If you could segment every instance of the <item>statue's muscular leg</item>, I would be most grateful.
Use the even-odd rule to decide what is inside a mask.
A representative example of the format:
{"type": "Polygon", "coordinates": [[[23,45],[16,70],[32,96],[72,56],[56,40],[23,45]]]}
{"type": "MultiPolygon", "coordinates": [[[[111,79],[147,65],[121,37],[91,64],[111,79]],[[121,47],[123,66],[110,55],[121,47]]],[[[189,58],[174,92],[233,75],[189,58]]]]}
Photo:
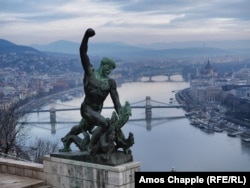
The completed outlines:
{"type": "Polygon", "coordinates": [[[63,141],[64,148],[59,151],[66,151],[64,152],[71,151],[70,146],[73,141],[73,139],[71,138],[74,134],[76,136],[83,132],[83,128],[86,126],[84,124],[86,123],[84,119],[82,119],[79,124],[80,125],[77,125],[73,126],[69,132],[62,138],[61,139],[62,143],[63,141]]]}
{"type": "Polygon", "coordinates": [[[64,142],[65,142],[68,136],[73,135],[77,135],[81,133],[82,132],[81,127],[80,125],[77,125],[73,126],[69,132],[62,138],[60,139],[64,142]]]}
{"type": "Polygon", "coordinates": [[[106,118],[103,117],[100,113],[95,111],[91,108],[90,107],[86,107],[85,106],[84,111],[81,112],[84,119],[85,118],[88,122],[89,123],[93,124],[97,126],[98,126],[93,132],[92,136],[89,143],[89,150],[91,150],[91,147],[95,145],[99,139],[100,137],[108,127],[109,125],[109,124],[106,118]]]}

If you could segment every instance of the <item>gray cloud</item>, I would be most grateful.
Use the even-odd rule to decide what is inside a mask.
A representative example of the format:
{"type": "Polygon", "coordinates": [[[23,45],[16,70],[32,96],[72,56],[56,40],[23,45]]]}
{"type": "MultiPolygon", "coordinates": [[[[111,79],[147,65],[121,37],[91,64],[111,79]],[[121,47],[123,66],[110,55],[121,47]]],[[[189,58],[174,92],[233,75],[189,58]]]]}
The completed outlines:
{"type": "MultiPolygon", "coordinates": [[[[217,17],[245,19],[248,20],[250,16],[249,12],[250,10],[250,3],[246,0],[214,0],[208,1],[186,0],[177,0],[173,1],[159,0],[118,0],[92,0],[98,4],[105,4],[110,3],[119,6],[120,12],[148,12],[158,14],[179,14],[196,15],[191,17],[195,20],[195,16],[200,16],[203,18],[215,18],[217,17]]],[[[40,1],[32,0],[7,0],[9,1],[2,0],[0,8],[1,13],[22,13],[26,14],[39,12],[44,14],[45,18],[51,15],[51,19],[63,17],[63,15],[59,16],[60,15],[56,16],[56,13],[52,14],[54,8],[73,3],[77,3],[77,1],[71,0],[72,1],[66,0],[44,0],[40,1]],[[45,15],[48,14],[48,16],[45,15]]],[[[71,14],[65,14],[65,16],[74,15],[73,11],[71,14]]],[[[84,11],[84,6],[81,10],[84,11]]],[[[39,19],[43,16],[38,16],[39,19]]]]}
{"type": "Polygon", "coordinates": [[[55,7],[60,6],[69,2],[68,0],[52,0],[54,1],[48,0],[44,0],[40,1],[34,0],[11,0],[5,1],[7,0],[1,0],[1,2],[0,11],[3,12],[22,13],[26,13],[36,11],[41,11],[47,8],[49,4],[50,7],[55,7]]]}
{"type": "MultiPolygon", "coordinates": [[[[149,15],[147,16],[160,15],[180,15],[182,14],[186,16],[174,18],[168,25],[161,25],[161,27],[167,27],[165,28],[176,27],[181,27],[180,23],[184,25],[188,22],[193,22],[195,26],[195,24],[205,22],[212,19],[231,19],[240,24],[247,21],[249,25],[250,15],[249,13],[250,9],[250,3],[246,0],[214,0],[208,1],[186,0],[177,0],[173,1],[159,0],[151,1],[153,0],[138,0],[122,1],[110,0],[107,2],[111,2],[117,5],[118,4],[120,5],[119,9],[123,12],[138,13],[144,13],[149,15]]],[[[113,24],[114,25],[112,21],[110,21],[105,25],[109,26],[113,24]]],[[[97,0],[98,2],[103,3],[108,1],[102,0],[97,0]]],[[[124,26],[134,25],[133,23],[129,24],[125,24],[124,26]]],[[[137,19],[136,17],[133,19],[137,19]]]]}
{"type": "Polygon", "coordinates": [[[173,1],[159,0],[154,1],[148,0],[142,0],[138,1],[132,2],[122,6],[122,10],[127,11],[139,12],[152,11],[161,14],[181,14],[183,13],[189,15],[193,15],[191,19],[210,18],[226,18],[249,19],[250,17],[249,10],[250,12],[250,3],[246,0],[236,0],[238,1],[232,0],[208,1],[186,0],[177,0],[173,1]]]}
{"type": "MultiPolygon", "coordinates": [[[[37,1],[35,0],[10,0],[8,1],[2,0],[0,8],[0,11],[2,15],[6,14],[7,21],[11,21],[11,16],[12,17],[16,17],[16,21],[29,21],[44,22],[54,20],[62,19],[67,18],[74,17],[78,16],[73,13],[57,12],[57,8],[64,5],[67,5],[69,1],[67,0],[52,0],[54,1],[48,0],[37,1]],[[7,19],[10,18],[10,20],[7,19]]],[[[13,22],[15,20],[13,19],[12,19],[13,22]]]]}
{"type": "Polygon", "coordinates": [[[97,28],[102,33],[97,36],[98,40],[108,40],[107,34],[114,36],[123,35],[118,39],[126,38],[126,42],[131,36],[131,41],[142,40],[144,35],[148,39],[161,41],[164,36],[165,40],[174,40],[173,35],[177,39],[184,39],[188,40],[192,35],[192,39],[197,39],[206,36],[213,37],[213,36],[231,39],[232,37],[245,38],[249,39],[250,21],[250,3],[246,0],[211,0],[207,1],[197,0],[176,0],[172,1],[164,0],[86,0],[44,0],[40,1],[34,0],[0,0],[0,23],[1,31],[0,38],[7,36],[12,37],[16,35],[22,36],[26,36],[35,32],[43,38],[54,38],[65,37],[74,38],[74,36],[80,29],[82,25],[97,28]],[[141,33],[141,38],[133,38],[133,32],[141,33]],[[18,30],[19,27],[25,28],[29,27],[29,29],[18,30]]]}

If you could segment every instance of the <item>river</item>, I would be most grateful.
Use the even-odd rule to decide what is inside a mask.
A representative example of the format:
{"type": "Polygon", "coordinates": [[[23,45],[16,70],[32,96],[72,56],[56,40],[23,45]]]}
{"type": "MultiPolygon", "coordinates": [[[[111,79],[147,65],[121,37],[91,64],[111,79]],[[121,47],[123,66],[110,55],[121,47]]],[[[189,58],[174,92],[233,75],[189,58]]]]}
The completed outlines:
{"type": "MultiPolygon", "coordinates": [[[[135,144],[131,147],[134,159],[134,161],[141,161],[141,171],[169,171],[173,168],[177,171],[250,171],[250,144],[241,142],[240,137],[229,137],[226,132],[219,133],[215,132],[209,133],[197,127],[190,125],[189,119],[185,118],[170,119],[166,117],[185,116],[185,111],[181,108],[159,108],[161,109],[152,108],[152,118],[157,118],[150,121],[151,125],[144,120],[145,116],[145,109],[132,109],[132,115],[129,122],[122,129],[126,137],[130,131],[135,135],[135,144]]],[[[189,87],[189,83],[183,82],[181,76],[171,76],[172,82],[163,82],[166,78],[162,76],[153,77],[154,82],[134,82],[122,84],[118,89],[122,105],[128,100],[131,104],[144,100],[146,96],[150,96],[151,100],[172,104],[176,103],[174,96],[176,91],[189,87]]],[[[57,123],[53,125],[49,123],[39,124],[39,123],[30,125],[32,138],[42,138],[60,142],[60,138],[66,134],[75,123],[57,123]]],[[[81,118],[79,111],[57,111],[56,116],[57,122],[78,122],[81,118]]],[[[66,102],[56,101],[55,108],[63,108],[80,107],[83,97],[82,96],[66,102]]],[[[28,122],[49,122],[49,112],[44,113],[33,113],[28,116],[28,122]]],[[[111,116],[112,110],[104,109],[102,114],[107,117],[111,116]]],[[[104,106],[112,106],[111,100],[108,96],[104,106]]],[[[44,106],[43,109],[47,109],[51,106],[44,106]]],[[[156,103],[152,101],[152,105],[156,103]]],[[[72,149],[76,149],[73,145],[72,149]]]]}

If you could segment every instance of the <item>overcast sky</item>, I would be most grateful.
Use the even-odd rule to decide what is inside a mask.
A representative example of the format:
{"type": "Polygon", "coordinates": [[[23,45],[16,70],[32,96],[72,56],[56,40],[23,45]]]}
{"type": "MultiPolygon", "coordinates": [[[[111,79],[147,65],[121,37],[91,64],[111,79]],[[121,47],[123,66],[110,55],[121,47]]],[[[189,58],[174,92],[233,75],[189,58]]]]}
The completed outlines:
{"type": "Polygon", "coordinates": [[[80,43],[83,34],[86,29],[90,27],[94,28],[96,32],[96,36],[91,40],[95,42],[118,41],[130,44],[164,42],[168,42],[198,40],[204,41],[217,40],[241,40],[250,39],[250,0],[0,0],[0,38],[8,40],[17,44],[29,45],[34,43],[39,44],[45,44],[53,42],[57,40],[67,40],[80,43]]]}

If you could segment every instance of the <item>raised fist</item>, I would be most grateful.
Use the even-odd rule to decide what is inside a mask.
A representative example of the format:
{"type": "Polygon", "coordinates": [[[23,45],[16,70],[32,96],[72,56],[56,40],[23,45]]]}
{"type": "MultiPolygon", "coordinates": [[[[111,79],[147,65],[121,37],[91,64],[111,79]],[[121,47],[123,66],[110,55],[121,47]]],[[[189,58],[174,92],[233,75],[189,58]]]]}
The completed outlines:
{"type": "Polygon", "coordinates": [[[91,37],[95,35],[95,31],[91,28],[88,28],[86,31],[85,35],[89,37],[91,37]]]}

